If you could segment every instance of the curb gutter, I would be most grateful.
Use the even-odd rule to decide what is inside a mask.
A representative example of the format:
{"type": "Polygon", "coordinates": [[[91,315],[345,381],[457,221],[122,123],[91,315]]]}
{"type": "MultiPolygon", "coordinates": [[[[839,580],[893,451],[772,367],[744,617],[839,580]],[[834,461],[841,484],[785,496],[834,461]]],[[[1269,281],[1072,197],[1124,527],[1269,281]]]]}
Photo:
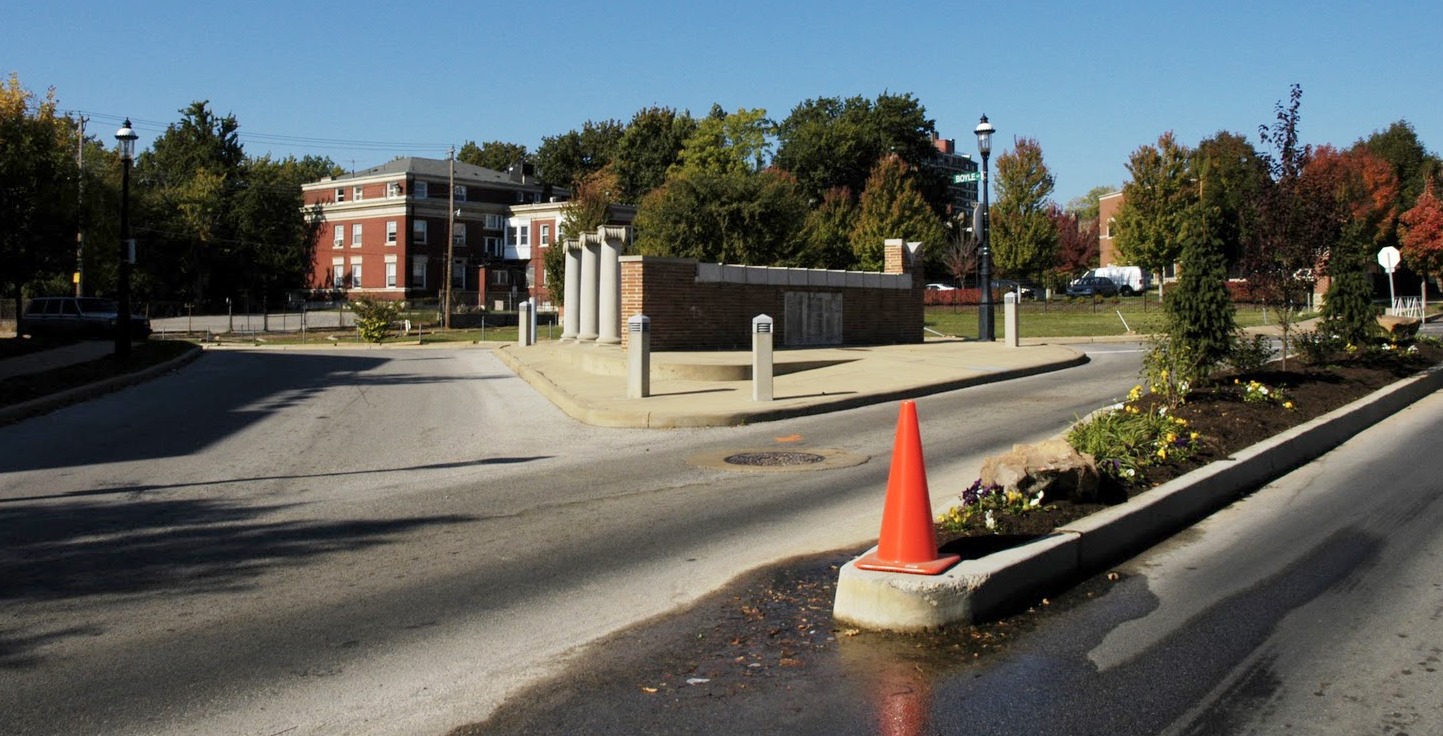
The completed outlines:
{"type": "Polygon", "coordinates": [[[1400,381],[1281,434],[1138,495],[1126,502],[1065,525],[1037,540],[973,560],[964,560],[936,577],[860,570],[851,561],[841,568],[834,605],[835,621],[864,628],[908,632],[997,617],[1013,608],[1131,556],[1290,471],[1330,451],[1358,433],[1443,387],[1443,366],[1435,366],[1422,375],[1400,381]]]}

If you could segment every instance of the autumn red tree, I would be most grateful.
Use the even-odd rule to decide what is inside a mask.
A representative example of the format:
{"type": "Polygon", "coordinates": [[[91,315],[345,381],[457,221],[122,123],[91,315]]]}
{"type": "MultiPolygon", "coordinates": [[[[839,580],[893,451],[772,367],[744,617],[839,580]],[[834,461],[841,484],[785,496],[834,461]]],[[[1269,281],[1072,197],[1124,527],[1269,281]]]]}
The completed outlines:
{"type": "Polygon", "coordinates": [[[1320,187],[1331,189],[1351,220],[1359,225],[1370,243],[1380,247],[1392,231],[1399,211],[1400,186],[1392,165],[1360,144],[1345,152],[1326,145],[1314,149],[1312,160],[1308,162],[1304,175],[1315,180],[1320,187]]]}
{"type": "Polygon", "coordinates": [[[1057,231],[1059,240],[1057,257],[1054,268],[1058,273],[1068,277],[1075,276],[1096,264],[1099,256],[1099,233],[1097,218],[1082,219],[1075,213],[1068,212],[1054,204],[1049,210],[1049,216],[1052,220],[1057,231]]]}
{"type": "Polygon", "coordinates": [[[1401,236],[1401,254],[1410,266],[1421,273],[1443,278],[1443,204],[1433,192],[1433,182],[1429,180],[1414,206],[1399,217],[1401,236]]]}

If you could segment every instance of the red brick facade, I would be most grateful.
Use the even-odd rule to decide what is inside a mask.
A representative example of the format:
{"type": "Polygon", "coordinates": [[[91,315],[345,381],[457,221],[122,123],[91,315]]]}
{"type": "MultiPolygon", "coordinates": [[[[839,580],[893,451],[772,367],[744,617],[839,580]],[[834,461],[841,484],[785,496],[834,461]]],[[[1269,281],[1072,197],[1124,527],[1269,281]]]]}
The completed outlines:
{"type": "MultiPolygon", "coordinates": [[[[750,281],[778,281],[782,276],[787,283],[742,283],[701,279],[701,264],[692,259],[628,256],[621,259],[622,340],[627,342],[626,320],[639,313],[650,318],[652,350],[730,350],[751,348],[752,319],[763,313],[774,318],[775,346],[788,346],[785,315],[787,292],[841,294],[843,342],[849,345],[916,343],[923,341],[924,273],[912,272],[904,288],[885,287],[877,274],[796,269],[752,269],[750,281]]],[[[894,278],[908,273],[902,245],[887,245],[886,272],[894,278]]]]}

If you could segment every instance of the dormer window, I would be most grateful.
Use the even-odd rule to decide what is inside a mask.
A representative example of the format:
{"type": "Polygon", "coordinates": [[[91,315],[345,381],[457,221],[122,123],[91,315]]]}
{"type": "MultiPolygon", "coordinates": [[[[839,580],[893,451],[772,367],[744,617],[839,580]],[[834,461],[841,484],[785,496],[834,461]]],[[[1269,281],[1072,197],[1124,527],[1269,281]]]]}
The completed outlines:
{"type": "Polygon", "coordinates": [[[386,190],[386,198],[392,198],[401,197],[403,189],[401,182],[388,182],[386,190]]]}

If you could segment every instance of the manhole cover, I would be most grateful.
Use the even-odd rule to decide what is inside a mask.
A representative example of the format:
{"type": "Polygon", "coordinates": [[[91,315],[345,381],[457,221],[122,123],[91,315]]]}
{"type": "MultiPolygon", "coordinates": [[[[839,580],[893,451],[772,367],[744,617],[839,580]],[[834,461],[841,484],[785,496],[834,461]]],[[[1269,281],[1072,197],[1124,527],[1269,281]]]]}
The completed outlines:
{"type": "Polygon", "coordinates": [[[764,467],[806,465],[822,462],[826,460],[825,456],[812,453],[798,452],[770,451],[766,452],[750,452],[734,454],[724,458],[724,462],[733,465],[756,466],[764,467]]]}
{"type": "Polygon", "coordinates": [[[732,448],[704,453],[688,458],[691,463],[700,467],[741,472],[781,473],[818,471],[856,466],[868,461],[867,456],[835,449],[809,447],[809,451],[789,450],[773,450],[762,448],[732,448]]]}

